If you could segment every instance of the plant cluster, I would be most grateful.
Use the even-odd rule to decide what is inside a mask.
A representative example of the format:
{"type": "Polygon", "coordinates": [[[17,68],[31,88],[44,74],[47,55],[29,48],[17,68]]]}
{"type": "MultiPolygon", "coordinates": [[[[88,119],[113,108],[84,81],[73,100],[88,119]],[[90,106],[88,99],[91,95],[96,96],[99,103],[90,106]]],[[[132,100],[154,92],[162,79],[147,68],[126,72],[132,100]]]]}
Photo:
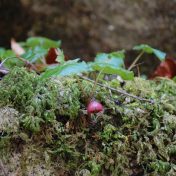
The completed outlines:
{"type": "MultiPolygon", "coordinates": [[[[60,42],[55,42],[51,40],[43,38],[30,38],[26,42],[21,44],[25,50],[25,54],[18,56],[6,56],[10,52],[3,49],[0,52],[2,54],[3,68],[7,68],[8,74],[4,76],[0,82],[0,113],[4,115],[0,119],[0,169],[3,175],[8,175],[12,174],[21,175],[56,175],[97,176],[102,175],[137,176],[142,175],[155,176],[159,175],[164,176],[171,176],[176,174],[176,94],[176,84],[173,80],[165,78],[158,78],[154,80],[145,80],[139,77],[135,77],[132,71],[125,69],[124,62],[124,51],[113,52],[109,54],[103,53],[97,55],[94,62],[86,63],[79,60],[65,61],[63,53],[59,48],[54,53],[57,63],[46,65],[48,52],[51,54],[50,48],[56,48],[60,46],[60,42]],[[39,64],[42,69],[41,74],[31,71],[31,67],[24,68],[25,64],[24,60],[28,60],[36,69],[39,64]],[[115,75],[119,75],[126,80],[123,84],[115,75]],[[19,61],[19,57],[24,58],[19,61]],[[80,75],[83,71],[84,75],[80,75]]],[[[141,51],[141,55],[145,52],[154,54],[160,59],[165,59],[165,54],[158,50],[154,49],[147,45],[141,45],[134,48],[141,51]]],[[[15,52],[10,51],[11,54],[15,52]]]]}

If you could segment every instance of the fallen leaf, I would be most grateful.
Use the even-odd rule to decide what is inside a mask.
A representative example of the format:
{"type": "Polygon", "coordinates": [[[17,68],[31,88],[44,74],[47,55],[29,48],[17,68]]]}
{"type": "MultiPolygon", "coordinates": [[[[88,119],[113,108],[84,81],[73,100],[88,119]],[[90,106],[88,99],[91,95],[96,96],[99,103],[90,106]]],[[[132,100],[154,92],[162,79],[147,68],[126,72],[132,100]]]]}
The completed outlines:
{"type": "Polygon", "coordinates": [[[152,78],[158,77],[162,77],[173,78],[175,75],[176,77],[176,60],[172,58],[167,58],[165,61],[161,62],[161,63],[157,68],[152,76],[152,78]]]}
{"type": "Polygon", "coordinates": [[[19,56],[25,53],[25,50],[15,41],[16,40],[12,38],[11,41],[11,48],[14,52],[15,54],[19,56]]]}
{"type": "Polygon", "coordinates": [[[51,64],[58,63],[56,60],[56,59],[58,55],[57,49],[55,48],[50,48],[47,55],[45,59],[47,64],[51,64]]]}

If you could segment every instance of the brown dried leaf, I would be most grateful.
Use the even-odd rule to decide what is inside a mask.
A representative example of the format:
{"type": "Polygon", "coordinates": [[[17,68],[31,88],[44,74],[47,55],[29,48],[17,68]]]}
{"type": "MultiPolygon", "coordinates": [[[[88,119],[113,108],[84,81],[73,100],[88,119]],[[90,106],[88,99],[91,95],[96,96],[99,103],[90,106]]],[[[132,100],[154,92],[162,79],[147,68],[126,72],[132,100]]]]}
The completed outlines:
{"type": "Polygon", "coordinates": [[[15,53],[15,54],[19,56],[25,53],[25,50],[15,41],[16,40],[12,38],[11,41],[11,48],[15,53]]]}

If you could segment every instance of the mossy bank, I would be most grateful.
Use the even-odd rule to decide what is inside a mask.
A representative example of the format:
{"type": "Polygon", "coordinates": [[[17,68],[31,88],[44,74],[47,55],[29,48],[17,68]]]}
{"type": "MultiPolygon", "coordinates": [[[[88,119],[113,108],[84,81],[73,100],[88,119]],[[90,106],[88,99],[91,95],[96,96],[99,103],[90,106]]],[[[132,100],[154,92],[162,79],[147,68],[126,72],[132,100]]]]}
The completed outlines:
{"type": "Polygon", "coordinates": [[[79,176],[110,176],[137,176],[141,175],[154,176],[172,176],[176,175],[176,83],[171,80],[159,78],[155,80],[144,80],[140,78],[136,78],[132,81],[127,81],[123,88],[120,87],[120,83],[115,79],[102,83],[116,89],[124,89],[129,93],[146,99],[150,99],[154,100],[154,105],[146,101],[142,101],[119,94],[103,87],[97,85],[94,97],[104,105],[104,112],[89,116],[87,115],[86,106],[94,84],[75,76],[70,77],[54,78],[43,81],[37,74],[26,71],[26,69],[16,67],[0,81],[0,175],[34,175],[59,176],[66,175],[70,176],[74,175],[79,176]]]}

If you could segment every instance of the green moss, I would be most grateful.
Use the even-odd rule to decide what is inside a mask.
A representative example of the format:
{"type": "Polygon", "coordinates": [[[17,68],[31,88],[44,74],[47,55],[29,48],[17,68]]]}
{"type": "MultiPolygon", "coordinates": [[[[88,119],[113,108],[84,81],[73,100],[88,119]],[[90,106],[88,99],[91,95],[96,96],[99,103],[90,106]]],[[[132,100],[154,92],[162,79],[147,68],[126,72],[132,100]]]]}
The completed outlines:
{"type": "MultiPolygon", "coordinates": [[[[0,136],[0,150],[3,159],[8,153],[10,155],[18,154],[18,166],[23,174],[29,174],[34,173],[38,175],[46,174],[51,175],[63,174],[61,175],[90,175],[99,176],[101,175],[126,176],[134,174],[139,175],[174,175],[176,172],[175,168],[176,164],[176,134],[175,130],[176,104],[176,83],[171,80],[166,79],[148,80],[137,78],[133,81],[127,81],[124,90],[137,96],[154,100],[154,104],[144,101],[140,101],[136,99],[127,97],[99,86],[95,90],[95,98],[103,104],[104,108],[104,112],[88,116],[86,111],[87,101],[92,92],[93,84],[76,77],[70,77],[58,78],[53,80],[41,81],[39,76],[33,73],[29,73],[24,69],[14,68],[0,83],[0,96],[2,97],[0,101],[1,106],[0,110],[4,110],[11,105],[9,110],[19,113],[14,119],[19,119],[19,123],[16,129],[11,128],[7,136],[0,136]],[[36,128],[39,133],[28,132],[24,127],[31,130],[36,128]],[[117,99],[120,103],[114,103],[117,99]]],[[[120,89],[119,84],[117,80],[103,82],[105,84],[120,89]]],[[[13,170],[17,170],[12,165],[13,162],[2,159],[3,163],[13,170]]],[[[7,126],[2,128],[4,132],[7,126]]]]}
{"type": "Polygon", "coordinates": [[[78,116],[80,109],[80,104],[81,106],[80,99],[81,91],[76,79],[67,77],[69,78],[54,79],[56,80],[53,80],[57,83],[58,89],[58,112],[60,116],[69,116],[70,119],[74,119],[78,116]]]}
{"type": "Polygon", "coordinates": [[[57,88],[53,82],[51,81],[41,81],[37,75],[33,73],[30,73],[25,70],[25,68],[21,68],[15,67],[16,68],[12,69],[10,73],[6,76],[4,78],[0,83],[0,105],[2,106],[11,105],[20,112],[21,116],[20,117],[21,123],[22,121],[23,126],[30,130],[35,131],[39,131],[40,129],[40,124],[46,122],[51,122],[55,117],[54,111],[56,110],[57,106],[57,88]]]}

